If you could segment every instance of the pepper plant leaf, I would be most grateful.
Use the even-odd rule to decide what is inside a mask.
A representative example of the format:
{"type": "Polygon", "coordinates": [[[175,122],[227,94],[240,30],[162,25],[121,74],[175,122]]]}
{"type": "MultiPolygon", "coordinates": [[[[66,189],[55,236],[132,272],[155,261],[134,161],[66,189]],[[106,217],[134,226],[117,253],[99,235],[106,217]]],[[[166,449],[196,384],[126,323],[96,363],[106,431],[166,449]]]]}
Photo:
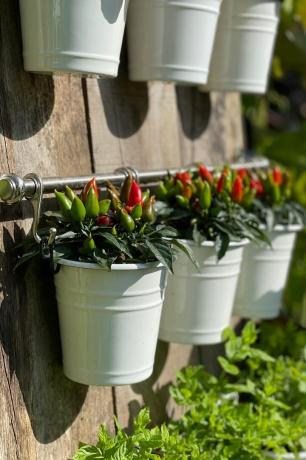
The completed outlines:
{"type": "Polygon", "coordinates": [[[169,244],[147,239],[145,243],[147,247],[151,252],[155,258],[159,261],[166,267],[169,269],[172,274],[173,272],[173,265],[172,260],[173,260],[171,247],[169,244]]]}
{"type": "Polygon", "coordinates": [[[100,232],[99,235],[106,240],[107,240],[107,242],[121,251],[129,257],[132,258],[132,255],[129,249],[127,244],[124,241],[120,240],[115,236],[108,232],[100,232]]]}
{"type": "Polygon", "coordinates": [[[200,269],[199,264],[192,250],[189,245],[185,243],[181,240],[173,239],[171,243],[175,246],[188,257],[191,262],[195,267],[198,271],[200,269]]]}

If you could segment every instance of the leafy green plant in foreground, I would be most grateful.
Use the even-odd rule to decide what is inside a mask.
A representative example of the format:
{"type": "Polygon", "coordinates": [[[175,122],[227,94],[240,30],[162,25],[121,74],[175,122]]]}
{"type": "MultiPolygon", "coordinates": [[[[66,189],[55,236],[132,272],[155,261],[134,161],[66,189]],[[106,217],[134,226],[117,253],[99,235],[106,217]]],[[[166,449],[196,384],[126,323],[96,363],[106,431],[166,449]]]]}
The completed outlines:
{"type": "Polygon", "coordinates": [[[171,389],[171,393],[177,403],[184,406],[186,410],[184,417],[172,425],[180,435],[188,438],[190,442],[196,442],[203,450],[212,449],[212,458],[247,459],[263,458],[262,450],[277,452],[298,452],[306,449],[306,401],[305,396],[306,368],[304,360],[294,361],[291,357],[282,356],[275,359],[262,350],[254,347],[257,337],[257,333],[254,323],[249,322],[239,338],[230,328],[226,332],[225,357],[219,357],[222,372],[219,378],[212,377],[202,367],[188,368],[179,373],[176,386],[171,389]]]}
{"type": "Polygon", "coordinates": [[[216,377],[207,372],[203,366],[188,367],[178,373],[176,384],[169,391],[178,405],[183,406],[185,412],[183,417],[160,427],[149,428],[150,419],[148,410],[144,409],[135,420],[133,433],[130,437],[117,425],[117,434],[111,437],[103,426],[100,430],[97,446],[82,445],[72,460],[100,460],[104,459],[121,460],[145,459],[186,460],[254,460],[267,458],[265,452],[273,452],[280,455],[289,451],[297,454],[306,448],[306,416],[305,383],[306,371],[303,356],[298,361],[288,356],[272,356],[255,346],[258,342],[258,333],[254,323],[249,322],[239,337],[229,328],[225,333],[225,356],[218,357],[222,370],[220,376],[216,377]]]}

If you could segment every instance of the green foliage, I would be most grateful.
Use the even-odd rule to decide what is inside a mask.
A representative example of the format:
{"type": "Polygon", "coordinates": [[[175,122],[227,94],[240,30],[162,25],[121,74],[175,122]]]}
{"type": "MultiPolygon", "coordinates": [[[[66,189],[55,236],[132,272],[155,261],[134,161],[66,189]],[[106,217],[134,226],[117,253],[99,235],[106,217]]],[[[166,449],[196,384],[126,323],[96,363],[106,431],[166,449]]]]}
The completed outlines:
{"type": "Polygon", "coordinates": [[[178,374],[176,385],[170,391],[177,404],[184,406],[186,413],[182,419],[171,424],[171,428],[190,442],[197,444],[201,451],[210,452],[211,458],[238,459],[255,459],[263,458],[263,451],[272,451],[276,453],[297,452],[305,449],[306,419],[306,401],[305,396],[306,368],[304,360],[295,361],[289,357],[281,356],[274,358],[264,351],[254,346],[257,340],[257,332],[254,323],[249,322],[239,337],[230,329],[226,330],[224,336],[226,340],[225,357],[220,357],[219,362],[222,368],[222,372],[219,378],[212,377],[201,367],[189,367],[178,374]]]}
{"type": "MultiPolygon", "coordinates": [[[[224,332],[225,346],[225,356],[218,358],[222,371],[218,377],[213,376],[201,366],[190,366],[178,373],[176,384],[170,388],[170,392],[177,404],[183,407],[184,415],[177,421],[173,421],[160,427],[149,428],[150,419],[148,410],[143,409],[135,420],[132,435],[127,435],[118,424],[115,436],[110,436],[104,425],[100,429],[98,442],[95,446],[82,444],[72,460],[138,460],[149,459],[180,460],[257,460],[266,458],[265,452],[273,452],[278,455],[288,452],[298,453],[306,448],[306,367],[303,353],[305,337],[296,338],[292,356],[280,356],[277,350],[278,343],[283,350],[290,350],[284,343],[284,330],[275,337],[275,345],[270,341],[264,341],[263,334],[274,332],[266,324],[259,338],[255,323],[248,322],[239,337],[230,327],[224,332]],[[270,355],[267,351],[271,351],[274,356],[270,355]],[[267,343],[267,350],[263,349],[267,343]]],[[[294,336],[296,330],[290,322],[286,328],[290,338],[294,336]]]]}
{"type": "Polygon", "coordinates": [[[274,357],[277,358],[282,355],[287,356],[297,361],[306,359],[306,330],[300,328],[293,320],[287,320],[280,319],[272,321],[263,321],[260,326],[260,331],[258,339],[258,347],[267,352],[274,357]]]}

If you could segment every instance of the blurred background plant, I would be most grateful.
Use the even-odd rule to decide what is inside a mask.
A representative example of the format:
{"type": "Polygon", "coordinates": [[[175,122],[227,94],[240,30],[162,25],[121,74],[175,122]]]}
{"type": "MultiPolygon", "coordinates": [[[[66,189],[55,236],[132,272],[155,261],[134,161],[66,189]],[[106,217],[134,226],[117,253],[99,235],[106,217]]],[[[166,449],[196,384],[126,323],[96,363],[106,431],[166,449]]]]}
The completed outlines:
{"type": "MultiPolygon", "coordinates": [[[[294,195],[296,200],[306,207],[306,0],[283,0],[280,26],[279,31],[268,92],[263,96],[247,95],[243,96],[244,115],[246,130],[246,145],[249,150],[265,154],[272,160],[278,161],[291,169],[294,176],[294,195]]],[[[289,314],[299,321],[306,328],[306,233],[304,232],[298,238],[285,297],[285,307],[289,314]]]]}

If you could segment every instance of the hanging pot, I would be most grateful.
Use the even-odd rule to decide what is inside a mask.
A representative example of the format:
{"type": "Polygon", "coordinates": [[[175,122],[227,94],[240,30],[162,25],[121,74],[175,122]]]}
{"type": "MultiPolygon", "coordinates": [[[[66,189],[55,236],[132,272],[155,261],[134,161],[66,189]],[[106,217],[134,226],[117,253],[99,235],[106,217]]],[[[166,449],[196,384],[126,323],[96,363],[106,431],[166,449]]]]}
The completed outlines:
{"type": "Polygon", "coordinates": [[[131,0],[128,16],[128,35],[129,69],[130,79],[134,81],[161,80],[194,84],[207,83],[208,72],[218,17],[222,0],[131,0]]]}
{"type": "Polygon", "coordinates": [[[159,338],[165,341],[198,345],[218,343],[222,341],[222,331],[230,325],[234,299],[242,260],[243,249],[248,242],[232,243],[223,259],[218,262],[214,242],[205,242],[199,247],[190,241],[189,243],[200,265],[199,273],[185,255],[179,255],[174,265],[174,275],[169,275],[159,334],[159,338]]]}
{"type": "Polygon", "coordinates": [[[156,263],[146,264],[123,264],[113,265],[111,271],[107,271],[94,264],[62,260],[60,272],[55,276],[55,282],[60,324],[64,373],[70,380],[89,385],[118,385],[131,384],[147,379],[152,373],[162,306],[167,276],[166,268],[156,263]]]}
{"type": "Polygon", "coordinates": [[[297,232],[302,230],[301,226],[296,225],[294,226],[276,226],[274,230],[270,232],[269,237],[272,243],[272,248],[268,247],[259,247],[252,243],[245,250],[241,272],[236,295],[234,313],[244,318],[259,319],[271,319],[279,316],[282,304],[282,297],[285,286],[290,265],[291,258],[295,243],[297,232]]]}
{"type": "Polygon", "coordinates": [[[61,72],[100,75],[113,77],[117,76],[128,4],[128,0],[20,0],[20,7],[23,43],[24,68],[28,71],[42,73],[61,72]]]}
{"type": "Polygon", "coordinates": [[[233,91],[262,94],[266,92],[279,20],[280,10],[280,0],[226,0],[222,4],[211,63],[209,77],[207,86],[203,89],[215,91],[233,91]]]}

